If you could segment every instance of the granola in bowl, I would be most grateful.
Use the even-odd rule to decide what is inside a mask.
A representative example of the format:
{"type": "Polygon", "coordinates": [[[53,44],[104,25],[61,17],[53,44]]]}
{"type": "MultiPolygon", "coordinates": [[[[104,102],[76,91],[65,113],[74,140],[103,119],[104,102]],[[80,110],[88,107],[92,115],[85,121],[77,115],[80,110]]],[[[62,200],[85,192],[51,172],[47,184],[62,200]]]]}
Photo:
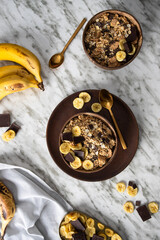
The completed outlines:
{"type": "Polygon", "coordinates": [[[73,169],[79,171],[91,172],[100,170],[110,163],[115,153],[117,145],[117,138],[114,130],[107,120],[100,116],[96,114],[90,113],[82,113],[76,115],[67,122],[64,127],[61,133],[60,138],[60,145],[59,149],[62,155],[64,161],[73,169]]]}
{"type": "Polygon", "coordinates": [[[91,60],[99,66],[103,68],[110,69],[117,69],[122,67],[126,65],[133,60],[138,53],[142,44],[142,34],[140,26],[136,19],[131,16],[131,15],[124,12],[119,11],[115,10],[108,10],[100,13],[94,16],[88,23],[84,31],[83,38],[83,43],[84,49],[87,54],[91,60]]]}

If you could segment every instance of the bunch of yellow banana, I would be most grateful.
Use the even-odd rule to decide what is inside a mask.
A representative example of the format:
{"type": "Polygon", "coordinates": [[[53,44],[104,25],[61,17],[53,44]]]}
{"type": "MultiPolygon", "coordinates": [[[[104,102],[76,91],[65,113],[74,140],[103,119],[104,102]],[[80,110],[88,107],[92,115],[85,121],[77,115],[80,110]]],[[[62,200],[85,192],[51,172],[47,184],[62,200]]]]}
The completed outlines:
{"type": "Polygon", "coordinates": [[[0,100],[6,96],[12,93],[24,90],[31,87],[35,88],[39,88],[43,90],[44,90],[43,83],[40,73],[41,69],[40,63],[37,57],[31,52],[27,49],[18,45],[14,44],[6,43],[1,43],[0,46],[0,60],[11,61],[15,62],[21,65],[22,66],[16,65],[12,65],[1,67],[0,68],[0,100]]]}

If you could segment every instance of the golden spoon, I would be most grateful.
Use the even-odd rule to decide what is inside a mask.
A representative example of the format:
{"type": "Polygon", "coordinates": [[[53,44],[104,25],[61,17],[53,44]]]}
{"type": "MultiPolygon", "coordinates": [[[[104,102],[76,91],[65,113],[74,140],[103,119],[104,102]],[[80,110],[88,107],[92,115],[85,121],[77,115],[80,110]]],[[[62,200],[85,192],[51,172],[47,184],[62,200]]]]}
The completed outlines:
{"type": "Polygon", "coordinates": [[[121,144],[123,149],[126,150],[127,148],[126,144],[121,133],[116,121],[112,111],[111,109],[113,105],[113,98],[112,96],[107,90],[103,89],[101,91],[100,89],[99,96],[99,100],[101,104],[104,108],[108,109],[112,118],[118,134],[121,144]]]}
{"type": "Polygon", "coordinates": [[[64,54],[66,50],[72,41],[78,33],[86,21],[86,18],[84,18],[75,31],[65,46],[61,53],[56,53],[58,54],[53,55],[49,61],[49,67],[52,68],[56,68],[58,67],[63,63],[64,59],[64,54]]]}

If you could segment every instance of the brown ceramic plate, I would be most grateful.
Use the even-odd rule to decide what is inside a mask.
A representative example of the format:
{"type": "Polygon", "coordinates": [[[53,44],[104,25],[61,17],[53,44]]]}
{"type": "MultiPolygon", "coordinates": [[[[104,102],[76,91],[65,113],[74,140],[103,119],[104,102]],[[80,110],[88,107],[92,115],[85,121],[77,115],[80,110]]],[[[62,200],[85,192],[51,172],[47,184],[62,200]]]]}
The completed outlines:
{"type": "MultiPolygon", "coordinates": [[[[59,147],[62,142],[61,137],[61,135],[65,127],[69,122],[72,119],[80,115],[87,115],[92,116],[99,119],[103,122],[104,122],[106,126],[108,126],[110,130],[111,130],[114,137],[116,143],[114,148],[113,149],[113,153],[112,157],[108,160],[104,166],[100,168],[101,167],[94,169],[96,170],[92,170],[88,171],[84,169],[74,169],[74,171],[76,171],[86,173],[91,173],[95,172],[100,171],[108,165],[110,164],[116,153],[117,149],[117,135],[114,129],[107,119],[98,114],[91,112],[93,113],[89,112],[90,113],[86,112],[83,112],[85,113],[80,113],[76,114],[67,120],[64,125],[60,133],[59,138],[59,147]]],[[[65,159],[63,154],[61,152],[61,156],[65,163],[66,164],[72,169],[73,169],[65,159]]]]}
{"type": "Polygon", "coordinates": [[[137,19],[130,14],[126,12],[112,9],[113,10],[106,10],[98,13],[91,18],[88,22],[84,30],[83,35],[82,41],[83,43],[83,47],[86,54],[93,63],[99,67],[100,67],[107,70],[114,70],[119,69],[124,67],[130,63],[135,59],[139,52],[142,45],[143,38],[142,34],[142,30],[140,25],[137,19]],[[119,66],[115,67],[113,67],[103,66],[95,61],[89,54],[86,48],[84,39],[85,41],[86,32],[91,24],[104,13],[112,13],[116,14],[116,13],[123,16],[127,17],[130,21],[132,23],[137,27],[139,35],[139,39],[137,44],[137,48],[135,53],[131,59],[125,63],[119,66]]]}
{"type": "MultiPolygon", "coordinates": [[[[75,93],[71,95],[66,98],[61,102],[59,104],[52,113],[48,123],[47,130],[47,143],[49,151],[52,157],[55,162],[64,172],[73,177],[81,180],[88,181],[100,181],[108,179],[116,175],[122,171],[128,166],[135,154],[138,146],[139,132],[137,123],[135,118],[132,112],[128,106],[119,98],[114,95],[113,96],[114,103],[112,109],[128,148],[124,152],[118,138],[117,145],[117,151],[114,158],[110,164],[100,171],[90,174],[86,173],[78,172],[70,168],[63,160],[60,153],[59,148],[59,136],[62,128],[67,120],[73,116],[78,113],[85,112],[92,112],[91,108],[91,104],[98,101],[99,90],[83,90],[91,94],[91,101],[85,104],[81,110],[78,110],[73,107],[73,100],[78,96],[80,92],[75,93]]],[[[110,116],[108,110],[103,108],[99,113],[99,115],[107,119],[111,124],[114,128],[114,125],[110,116]]]]}

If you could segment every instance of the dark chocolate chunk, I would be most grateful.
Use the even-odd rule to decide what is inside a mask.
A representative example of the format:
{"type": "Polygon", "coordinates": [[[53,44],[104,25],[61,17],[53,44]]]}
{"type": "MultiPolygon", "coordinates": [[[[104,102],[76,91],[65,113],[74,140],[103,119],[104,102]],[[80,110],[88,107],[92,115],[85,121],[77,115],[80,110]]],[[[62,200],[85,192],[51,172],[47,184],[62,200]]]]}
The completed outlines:
{"type": "Polygon", "coordinates": [[[151,218],[151,216],[149,211],[147,207],[145,206],[147,205],[143,205],[141,206],[136,209],[143,221],[145,221],[151,218]]]}
{"type": "Polygon", "coordinates": [[[74,144],[83,143],[81,142],[85,141],[85,138],[82,136],[77,136],[79,137],[75,137],[73,138],[74,144]]]}
{"type": "Polygon", "coordinates": [[[137,185],[134,183],[132,187],[135,189],[137,188],[137,185]]]}
{"type": "Polygon", "coordinates": [[[136,26],[131,26],[131,34],[126,38],[127,42],[132,42],[136,40],[138,36],[137,26],[136,28],[136,26]]]}
{"type": "Polygon", "coordinates": [[[102,134],[100,131],[97,135],[100,139],[101,138],[102,134]]]}
{"type": "Polygon", "coordinates": [[[10,114],[6,113],[7,114],[0,114],[0,127],[9,127],[10,125],[10,114]]]}
{"type": "Polygon", "coordinates": [[[84,232],[81,231],[81,232],[76,233],[72,235],[72,240],[86,240],[86,236],[84,232]]]}
{"type": "Polygon", "coordinates": [[[81,159],[83,162],[84,158],[84,152],[80,150],[74,150],[75,155],[81,159]]]}
{"type": "Polygon", "coordinates": [[[92,130],[94,127],[92,124],[89,124],[88,127],[92,130]]]}
{"type": "Polygon", "coordinates": [[[104,240],[104,237],[99,236],[95,234],[94,234],[92,238],[92,240],[104,240]]]}
{"type": "Polygon", "coordinates": [[[16,135],[17,133],[21,127],[15,122],[13,122],[9,128],[8,130],[7,128],[7,132],[9,130],[13,130],[15,133],[16,135]]]}
{"type": "Polygon", "coordinates": [[[84,226],[78,218],[76,221],[70,221],[70,222],[75,229],[79,231],[85,231],[85,227],[84,226]]]}
{"type": "Polygon", "coordinates": [[[125,49],[126,52],[128,53],[132,52],[132,44],[129,42],[125,42],[123,45],[125,49]]]}
{"type": "Polygon", "coordinates": [[[113,19],[114,15],[115,14],[109,13],[108,19],[111,20],[113,19]]]}
{"type": "Polygon", "coordinates": [[[136,206],[140,206],[141,205],[141,201],[136,201],[136,206]]]}
{"type": "Polygon", "coordinates": [[[73,162],[75,160],[72,154],[70,153],[69,153],[65,156],[65,160],[69,162],[73,162]]]}
{"type": "Polygon", "coordinates": [[[62,138],[63,142],[65,140],[72,142],[70,141],[73,141],[72,132],[64,132],[66,133],[62,133],[62,138]]]}

